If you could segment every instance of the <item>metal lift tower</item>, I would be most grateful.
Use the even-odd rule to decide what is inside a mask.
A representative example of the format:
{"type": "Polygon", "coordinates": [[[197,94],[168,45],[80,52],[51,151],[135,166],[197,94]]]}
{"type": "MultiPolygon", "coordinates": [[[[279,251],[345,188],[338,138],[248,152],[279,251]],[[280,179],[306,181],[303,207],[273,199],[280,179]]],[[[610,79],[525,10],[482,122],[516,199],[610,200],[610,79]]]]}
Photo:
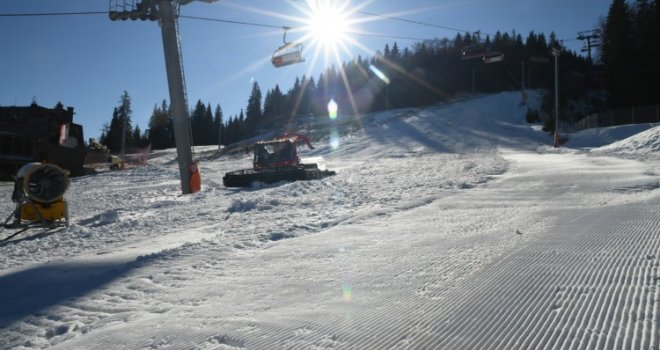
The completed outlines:
{"type": "MultiPolygon", "coordinates": [[[[180,175],[182,194],[189,194],[193,192],[191,185],[191,178],[193,170],[198,171],[196,166],[193,162],[192,156],[189,123],[190,117],[188,111],[185,82],[181,57],[180,42],[177,18],[177,10],[178,6],[187,4],[195,0],[111,0],[109,14],[110,20],[146,20],[159,21],[161,27],[172,114],[180,175]]],[[[197,0],[210,3],[218,0],[197,0]]]]}
{"type": "Polygon", "coordinates": [[[593,62],[592,59],[592,53],[591,55],[592,48],[601,46],[600,38],[601,38],[600,30],[595,29],[593,30],[583,31],[578,33],[578,40],[586,41],[583,48],[580,50],[583,52],[587,52],[589,62],[593,62]]]}

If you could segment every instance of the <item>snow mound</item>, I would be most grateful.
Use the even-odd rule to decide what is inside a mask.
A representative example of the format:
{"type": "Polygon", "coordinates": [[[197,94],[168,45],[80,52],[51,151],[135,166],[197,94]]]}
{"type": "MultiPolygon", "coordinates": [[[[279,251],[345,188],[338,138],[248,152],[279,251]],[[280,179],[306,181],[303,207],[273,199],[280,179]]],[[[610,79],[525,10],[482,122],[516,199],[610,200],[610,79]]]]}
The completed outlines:
{"type": "Polygon", "coordinates": [[[655,156],[660,150],[660,125],[647,130],[609,145],[592,150],[592,152],[599,153],[610,153],[641,157],[655,156]]]}
{"type": "Polygon", "coordinates": [[[658,125],[659,124],[635,124],[631,125],[625,125],[609,127],[593,128],[580,131],[569,135],[569,140],[566,144],[567,147],[576,148],[592,148],[606,146],[625,139],[650,129],[658,125]]]}
{"type": "Polygon", "coordinates": [[[280,205],[279,200],[275,198],[271,199],[261,198],[255,199],[239,199],[233,200],[229,206],[226,211],[229,213],[242,213],[251,211],[256,210],[261,211],[274,209],[276,207],[280,205]]]}

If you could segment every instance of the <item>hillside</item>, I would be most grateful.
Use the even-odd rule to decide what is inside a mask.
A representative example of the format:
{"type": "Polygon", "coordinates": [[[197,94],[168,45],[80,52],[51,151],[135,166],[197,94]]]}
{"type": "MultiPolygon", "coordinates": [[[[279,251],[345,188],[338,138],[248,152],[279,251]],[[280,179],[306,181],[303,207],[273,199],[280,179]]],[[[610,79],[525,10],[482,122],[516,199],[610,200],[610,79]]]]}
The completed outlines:
{"type": "MultiPolygon", "coordinates": [[[[531,128],[525,121],[526,106],[520,106],[520,93],[510,92],[425,108],[405,109],[344,119],[314,128],[316,150],[305,150],[302,156],[319,161],[338,175],[316,181],[260,185],[245,189],[229,189],[222,186],[223,173],[251,166],[249,154],[217,156],[213,148],[198,148],[203,186],[201,193],[181,196],[174,150],[153,153],[148,166],[72,179],[68,197],[73,225],[50,235],[24,236],[0,247],[0,297],[7,302],[0,305],[0,349],[366,349],[659,348],[660,218],[660,161],[573,149],[553,150],[550,137],[531,128]]],[[[629,153],[653,151],[653,135],[642,133],[609,146],[629,153]]],[[[0,195],[9,198],[13,187],[3,183],[0,195]]],[[[11,201],[0,202],[0,212],[11,213],[11,201]]]]}

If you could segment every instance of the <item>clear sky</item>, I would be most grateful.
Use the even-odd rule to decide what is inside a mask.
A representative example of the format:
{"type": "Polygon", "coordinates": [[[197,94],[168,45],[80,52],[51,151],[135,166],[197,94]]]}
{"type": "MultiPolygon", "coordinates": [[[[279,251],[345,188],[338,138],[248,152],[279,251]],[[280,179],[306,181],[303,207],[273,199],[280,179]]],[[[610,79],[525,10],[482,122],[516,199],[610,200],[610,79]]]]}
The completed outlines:
{"type": "MultiPolygon", "coordinates": [[[[110,122],[112,111],[125,89],[132,98],[133,122],[145,131],[154,104],[169,98],[160,28],[155,21],[112,21],[104,14],[70,16],[0,17],[0,105],[29,105],[34,98],[41,106],[52,107],[59,101],[76,109],[75,121],[84,125],[86,138],[99,136],[103,124],[110,122]]],[[[517,30],[525,38],[531,30],[549,35],[553,30],[559,39],[574,39],[579,31],[593,29],[607,13],[611,0],[372,0],[336,0],[349,14],[344,21],[351,23],[339,50],[341,58],[360,55],[366,57],[396,41],[401,48],[412,46],[416,39],[453,38],[458,32],[436,26],[486,33],[517,30]],[[372,16],[366,12],[436,25],[431,26],[372,16]]],[[[309,30],[288,33],[287,39],[305,38],[306,63],[275,69],[270,62],[271,53],[282,44],[282,29],[180,18],[179,22],[189,104],[193,106],[199,98],[205,103],[220,104],[226,119],[246,106],[253,81],[258,81],[263,93],[278,84],[284,92],[292,86],[296,76],[311,75],[316,79],[323,68],[333,62],[333,54],[324,55],[327,47],[318,43],[318,33],[310,37],[309,30]]],[[[315,20],[305,0],[221,0],[215,3],[195,2],[181,8],[181,16],[194,16],[275,26],[308,26],[329,16],[315,20]]],[[[0,14],[108,11],[109,0],[1,0],[0,14]]],[[[564,43],[570,50],[579,51],[583,43],[575,39],[564,43]]]]}

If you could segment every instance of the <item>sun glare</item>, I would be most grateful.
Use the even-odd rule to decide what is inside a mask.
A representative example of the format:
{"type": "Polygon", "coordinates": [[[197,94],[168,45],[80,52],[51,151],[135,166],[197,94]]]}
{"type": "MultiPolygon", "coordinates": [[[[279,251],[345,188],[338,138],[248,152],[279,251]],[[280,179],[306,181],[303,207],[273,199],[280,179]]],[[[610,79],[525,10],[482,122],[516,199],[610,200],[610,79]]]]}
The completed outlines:
{"type": "Polygon", "coordinates": [[[317,0],[315,1],[307,1],[309,6],[308,17],[305,22],[307,34],[312,42],[320,48],[326,55],[331,54],[336,57],[339,48],[346,47],[346,43],[349,39],[350,25],[349,13],[346,9],[347,1],[317,0]]]}
{"type": "Polygon", "coordinates": [[[343,12],[339,5],[330,1],[318,2],[313,3],[308,26],[311,38],[327,50],[335,48],[346,40],[347,32],[349,29],[348,18],[348,14],[343,12]]]}

